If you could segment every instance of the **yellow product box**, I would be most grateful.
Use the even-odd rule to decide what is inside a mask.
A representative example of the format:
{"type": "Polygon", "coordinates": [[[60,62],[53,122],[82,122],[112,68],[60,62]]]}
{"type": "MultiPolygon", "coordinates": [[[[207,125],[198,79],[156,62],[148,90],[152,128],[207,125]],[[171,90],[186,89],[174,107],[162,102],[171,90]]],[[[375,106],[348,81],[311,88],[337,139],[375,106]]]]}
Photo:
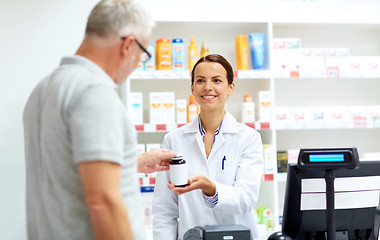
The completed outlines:
{"type": "Polygon", "coordinates": [[[272,109],[271,92],[269,91],[259,91],[258,95],[259,111],[259,121],[262,122],[271,122],[272,118],[272,109]]]}
{"type": "Polygon", "coordinates": [[[149,113],[150,123],[153,124],[162,124],[163,122],[163,105],[162,92],[150,92],[149,95],[149,113]]]}

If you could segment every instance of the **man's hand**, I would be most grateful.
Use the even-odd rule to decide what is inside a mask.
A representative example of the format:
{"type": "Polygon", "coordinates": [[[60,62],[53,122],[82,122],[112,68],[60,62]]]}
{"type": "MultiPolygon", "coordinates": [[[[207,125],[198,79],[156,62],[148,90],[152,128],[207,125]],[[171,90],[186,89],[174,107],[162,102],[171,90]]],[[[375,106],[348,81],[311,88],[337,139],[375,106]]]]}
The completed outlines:
{"type": "Polygon", "coordinates": [[[188,179],[188,185],[184,187],[176,187],[169,182],[168,187],[170,189],[179,195],[183,194],[184,193],[192,191],[196,189],[201,189],[203,193],[207,196],[211,196],[215,195],[216,187],[215,183],[210,180],[204,176],[202,175],[194,175],[194,176],[188,179]]]}
{"type": "Polygon", "coordinates": [[[150,151],[139,155],[138,160],[138,172],[141,173],[145,173],[147,174],[152,173],[158,171],[165,171],[169,170],[169,164],[172,158],[176,157],[176,153],[172,151],[163,149],[154,149],[150,151]]]}

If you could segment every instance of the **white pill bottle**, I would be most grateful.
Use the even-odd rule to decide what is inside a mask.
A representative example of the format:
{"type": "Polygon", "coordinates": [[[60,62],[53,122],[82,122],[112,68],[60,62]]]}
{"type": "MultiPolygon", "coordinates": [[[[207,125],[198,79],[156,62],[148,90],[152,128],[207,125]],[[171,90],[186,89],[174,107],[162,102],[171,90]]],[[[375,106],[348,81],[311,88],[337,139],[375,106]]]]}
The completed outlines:
{"type": "Polygon", "coordinates": [[[181,154],[177,154],[176,157],[172,158],[171,162],[169,163],[170,167],[170,180],[172,184],[176,187],[183,187],[188,185],[188,178],[186,161],[183,158],[181,154]]]}

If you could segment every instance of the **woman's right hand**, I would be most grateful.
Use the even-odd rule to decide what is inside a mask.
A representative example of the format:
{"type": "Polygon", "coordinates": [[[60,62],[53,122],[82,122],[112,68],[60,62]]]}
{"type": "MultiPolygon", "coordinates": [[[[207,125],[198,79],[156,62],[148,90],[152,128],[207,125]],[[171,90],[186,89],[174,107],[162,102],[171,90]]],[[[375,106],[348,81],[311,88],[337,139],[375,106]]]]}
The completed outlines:
{"type": "Polygon", "coordinates": [[[176,187],[172,184],[169,181],[168,188],[170,189],[179,195],[192,191],[196,189],[201,189],[203,193],[207,196],[213,196],[215,195],[216,187],[215,183],[213,182],[203,175],[198,174],[200,175],[195,175],[188,179],[188,185],[184,187],[176,187]]]}

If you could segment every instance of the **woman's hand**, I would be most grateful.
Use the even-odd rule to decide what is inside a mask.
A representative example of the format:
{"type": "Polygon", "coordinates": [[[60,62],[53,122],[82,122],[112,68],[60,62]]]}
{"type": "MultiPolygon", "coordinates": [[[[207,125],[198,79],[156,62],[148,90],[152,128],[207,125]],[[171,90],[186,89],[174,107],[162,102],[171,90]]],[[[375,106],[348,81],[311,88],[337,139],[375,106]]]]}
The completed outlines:
{"type": "Polygon", "coordinates": [[[215,195],[216,187],[215,183],[210,180],[204,176],[202,175],[195,175],[188,179],[188,185],[184,187],[176,187],[169,182],[168,187],[170,189],[179,195],[183,194],[184,193],[192,191],[196,189],[200,189],[207,196],[213,196],[215,195]]]}

